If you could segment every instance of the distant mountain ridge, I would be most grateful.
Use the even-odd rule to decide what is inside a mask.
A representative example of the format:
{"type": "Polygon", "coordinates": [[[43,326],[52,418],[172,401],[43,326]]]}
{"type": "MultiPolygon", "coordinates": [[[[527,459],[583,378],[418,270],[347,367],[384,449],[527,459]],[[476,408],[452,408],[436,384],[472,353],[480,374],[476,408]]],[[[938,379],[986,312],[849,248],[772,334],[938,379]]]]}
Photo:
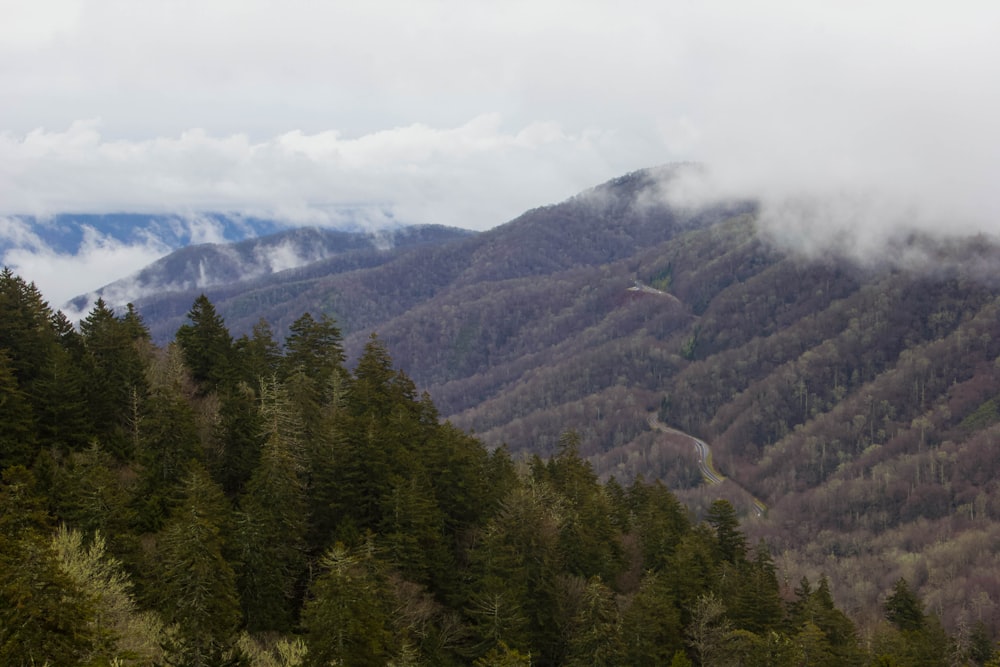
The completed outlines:
{"type": "MultiPolygon", "coordinates": [[[[81,214],[65,213],[47,217],[31,216],[5,216],[8,220],[22,224],[46,246],[59,254],[75,254],[90,232],[126,245],[155,242],[168,252],[193,244],[205,243],[209,241],[236,242],[276,232],[288,226],[273,220],[234,214],[216,213],[176,214],[145,214],[131,213],[81,214]]],[[[13,236],[0,234],[0,253],[17,245],[21,241],[13,236]]]]}
{"type": "Polygon", "coordinates": [[[215,288],[231,289],[235,285],[250,285],[291,270],[320,264],[331,258],[347,266],[364,266],[377,264],[390,250],[428,243],[432,244],[469,235],[474,232],[434,226],[417,226],[373,231],[349,231],[309,227],[282,231],[229,244],[199,244],[180,248],[132,275],[105,286],[90,294],[78,296],[69,303],[77,311],[85,311],[99,296],[112,306],[121,306],[127,303],[161,299],[166,295],[181,293],[187,295],[215,288]]]}

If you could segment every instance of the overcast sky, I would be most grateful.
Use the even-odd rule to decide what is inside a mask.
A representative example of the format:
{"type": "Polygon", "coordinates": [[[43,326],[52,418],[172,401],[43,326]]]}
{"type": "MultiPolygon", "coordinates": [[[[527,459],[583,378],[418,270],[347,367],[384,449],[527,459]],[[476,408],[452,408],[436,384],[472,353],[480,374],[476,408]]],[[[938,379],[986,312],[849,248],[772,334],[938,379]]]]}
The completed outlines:
{"type": "MultiPolygon", "coordinates": [[[[764,223],[779,233],[812,240],[846,229],[870,246],[903,221],[928,229],[997,230],[999,157],[996,126],[1000,117],[1000,2],[760,2],[436,0],[324,2],[299,0],[0,0],[0,215],[66,212],[159,212],[238,211],[277,217],[293,223],[335,220],[339,209],[371,209],[374,223],[387,211],[398,221],[484,229],[633,169],[676,161],[699,161],[709,166],[709,182],[688,184],[675,196],[755,195],[769,203],[764,223]]],[[[137,264],[145,255],[95,240],[89,245],[99,265],[113,251],[137,264]]],[[[77,258],[59,276],[95,265],[77,258]]]]}

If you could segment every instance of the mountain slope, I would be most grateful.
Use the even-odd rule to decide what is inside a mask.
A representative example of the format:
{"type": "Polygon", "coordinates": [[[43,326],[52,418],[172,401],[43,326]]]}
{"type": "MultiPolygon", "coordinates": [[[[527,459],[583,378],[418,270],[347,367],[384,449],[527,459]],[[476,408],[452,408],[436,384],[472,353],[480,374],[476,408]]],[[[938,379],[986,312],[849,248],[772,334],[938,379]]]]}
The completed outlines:
{"type": "MultiPolygon", "coordinates": [[[[133,302],[141,305],[155,339],[162,342],[170,340],[194,299],[204,291],[227,304],[224,311],[235,325],[233,331],[249,330],[260,316],[255,314],[259,309],[279,305],[317,279],[379,266],[414,248],[439,244],[473,235],[471,231],[435,226],[415,226],[369,232],[354,232],[315,228],[295,229],[230,244],[205,244],[185,247],[168,255],[131,276],[106,286],[92,294],[78,297],[70,305],[84,311],[98,296],[115,305],[133,302]],[[246,315],[247,322],[239,322],[240,315],[246,315]]],[[[280,316],[271,320],[278,324],[284,321],[280,316]]]]}
{"type": "MultiPolygon", "coordinates": [[[[1000,292],[986,269],[1000,261],[1000,247],[983,238],[945,244],[922,237],[905,238],[886,255],[931,258],[918,268],[899,262],[863,267],[839,256],[806,259],[762,239],[751,204],[726,204],[698,210],[674,210],[659,196],[670,169],[632,173],[558,205],[536,209],[492,231],[386,255],[379,265],[344,267],[330,260],[240,285],[205,290],[237,334],[264,316],[279,328],[303,310],[333,315],[344,329],[347,349],[354,356],[375,330],[399,366],[431,393],[442,414],[494,446],[506,442],[514,451],[552,455],[561,432],[574,428],[597,473],[627,479],[640,474],[666,480],[697,512],[719,493],[737,495],[740,484],[769,505],[767,517],[755,519],[748,503],[742,505],[754,535],[768,538],[791,576],[829,574],[841,603],[871,621],[880,613],[880,593],[904,575],[951,628],[981,620],[995,628],[1000,622],[1000,579],[991,556],[1000,549],[1000,448],[995,447],[1000,430],[1000,292]],[[694,449],[649,430],[651,414],[712,444],[715,463],[732,483],[702,487],[694,449]],[[653,289],[633,291],[637,279],[653,289]]],[[[139,301],[140,312],[162,332],[181,323],[189,301],[163,318],[165,299],[139,301]]]]}

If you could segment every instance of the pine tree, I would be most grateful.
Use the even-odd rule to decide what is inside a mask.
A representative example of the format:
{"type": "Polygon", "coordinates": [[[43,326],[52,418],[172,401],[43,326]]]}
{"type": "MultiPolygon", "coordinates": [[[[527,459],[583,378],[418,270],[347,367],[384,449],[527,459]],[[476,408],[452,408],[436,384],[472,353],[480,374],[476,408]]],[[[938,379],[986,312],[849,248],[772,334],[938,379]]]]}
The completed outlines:
{"type": "Polygon", "coordinates": [[[738,565],[746,560],[746,547],[745,538],[739,528],[739,523],[734,507],[725,499],[720,499],[713,502],[708,511],[706,518],[707,523],[712,526],[716,534],[717,552],[720,560],[734,565],[738,565]]]}
{"type": "Polygon", "coordinates": [[[925,616],[922,603],[919,599],[910,589],[908,584],[904,578],[899,578],[894,585],[892,592],[886,600],[885,605],[885,618],[902,631],[916,631],[924,628],[925,616]]]}
{"type": "Polygon", "coordinates": [[[601,582],[599,578],[595,577],[588,581],[584,592],[582,607],[573,620],[574,630],[569,642],[567,660],[563,663],[568,666],[604,666],[613,667],[625,663],[626,652],[621,633],[621,619],[611,590],[601,582]]]}
{"type": "Polygon", "coordinates": [[[0,422],[3,426],[0,430],[0,471],[14,465],[26,466],[31,464],[37,451],[35,426],[31,407],[28,398],[19,386],[11,361],[6,351],[0,348],[0,422]]]}
{"type": "Polygon", "coordinates": [[[184,360],[193,378],[201,387],[204,394],[227,386],[235,382],[234,348],[232,338],[225,326],[224,321],[208,298],[202,293],[195,301],[187,315],[189,323],[181,326],[176,333],[175,339],[183,353],[184,360]]]}
{"type": "Polygon", "coordinates": [[[444,522],[426,478],[418,472],[406,478],[394,474],[390,480],[391,488],[383,500],[382,517],[378,533],[383,536],[383,544],[388,558],[405,578],[411,581],[429,585],[433,580],[433,572],[442,575],[441,568],[447,568],[452,561],[444,536],[444,522]]]}
{"type": "Polygon", "coordinates": [[[559,545],[560,534],[565,515],[565,501],[546,484],[529,478],[525,483],[514,488],[503,502],[500,511],[488,523],[471,556],[477,579],[473,585],[472,604],[474,623],[473,632],[484,651],[501,639],[518,650],[532,648],[550,661],[559,654],[560,637],[551,630],[559,625],[558,594],[558,576],[563,567],[559,545]]]}
{"type": "Polygon", "coordinates": [[[342,334],[333,319],[324,314],[317,321],[307,311],[289,326],[289,334],[285,342],[286,353],[282,363],[285,378],[297,372],[303,372],[317,382],[318,386],[324,386],[331,374],[343,372],[343,365],[346,358],[342,344],[342,334]]]}
{"type": "Polygon", "coordinates": [[[244,382],[219,395],[218,417],[212,430],[207,456],[207,464],[213,477],[229,497],[234,498],[241,493],[258,464],[262,447],[267,437],[258,406],[259,400],[258,393],[244,382]]]}
{"type": "Polygon", "coordinates": [[[13,374],[21,388],[30,393],[37,375],[45,366],[49,356],[59,340],[53,326],[53,312],[35,285],[13,274],[6,266],[0,273],[0,350],[6,350],[11,361],[13,374]]]}
{"type": "Polygon", "coordinates": [[[620,571],[622,562],[622,551],[619,538],[611,522],[609,503],[589,463],[579,456],[579,435],[571,431],[562,435],[558,454],[548,462],[545,475],[555,489],[566,498],[568,511],[561,535],[561,546],[568,572],[583,577],[601,576],[604,580],[613,580],[620,571]]]}
{"type": "Polygon", "coordinates": [[[59,516],[72,527],[86,534],[92,534],[99,531],[108,537],[111,551],[119,557],[126,553],[131,553],[135,547],[134,536],[129,533],[134,520],[134,514],[131,507],[132,493],[122,478],[121,473],[112,457],[95,442],[86,450],[71,454],[59,474],[56,487],[59,516]]]}
{"type": "Polygon", "coordinates": [[[643,576],[638,590],[632,597],[623,614],[621,635],[626,649],[626,659],[622,663],[641,667],[649,667],[666,664],[677,651],[682,651],[684,645],[679,613],[664,576],[656,571],[649,571],[643,576]]]}
{"type": "Polygon", "coordinates": [[[659,480],[649,485],[639,477],[628,490],[626,500],[628,509],[632,518],[633,527],[641,541],[644,569],[661,570],[666,567],[683,536],[690,530],[691,523],[686,510],[669,490],[659,480]]]}
{"type": "Polygon", "coordinates": [[[249,386],[256,387],[263,381],[267,380],[278,374],[282,358],[281,346],[275,341],[273,332],[270,326],[264,319],[260,319],[252,328],[250,337],[243,335],[234,343],[234,348],[241,379],[249,386]]]}
{"type": "Polygon", "coordinates": [[[52,529],[51,520],[44,507],[46,498],[36,495],[34,478],[25,467],[13,466],[4,471],[0,483],[0,664],[18,666],[50,664],[67,665],[81,664],[92,651],[96,640],[92,628],[93,610],[92,602],[61,569],[49,538],[52,529]]]}
{"type": "Polygon", "coordinates": [[[40,447],[65,452],[82,450],[94,436],[93,416],[89,409],[87,394],[93,392],[92,385],[85,391],[88,382],[80,365],[74,362],[69,353],[63,347],[56,347],[34,384],[36,403],[35,413],[38,419],[38,442],[40,447]]]}
{"type": "Polygon", "coordinates": [[[300,595],[299,587],[305,576],[306,560],[307,504],[303,479],[304,463],[298,428],[279,385],[262,389],[262,422],[266,430],[266,442],[261,453],[259,465],[252,476],[241,499],[242,511],[239,516],[240,566],[238,570],[240,591],[247,627],[250,632],[271,631],[288,632],[294,625],[296,608],[300,595]]]}
{"type": "Polygon", "coordinates": [[[184,392],[183,368],[177,363],[177,359],[168,355],[159,371],[164,377],[156,380],[137,427],[137,443],[141,493],[137,496],[139,524],[143,529],[153,531],[159,529],[173,504],[171,494],[185,474],[191,461],[202,461],[202,450],[198,428],[191,402],[184,392]]]}
{"type": "Polygon", "coordinates": [[[735,594],[729,596],[728,613],[738,628],[764,636],[768,631],[776,630],[783,617],[783,608],[775,568],[767,545],[761,540],[755,549],[754,558],[739,569],[739,581],[733,586],[735,594]]]}
{"type": "Polygon", "coordinates": [[[241,616],[233,569],[223,556],[225,548],[224,529],[230,519],[228,501],[203,468],[195,465],[183,483],[183,501],[163,529],[159,539],[161,564],[160,585],[161,608],[168,623],[176,624],[179,630],[179,651],[186,665],[213,665],[226,656],[234,640],[241,616]]]}
{"type": "Polygon", "coordinates": [[[127,323],[119,319],[103,300],[99,299],[80,325],[85,352],[84,367],[87,377],[87,393],[90,415],[103,446],[121,461],[134,457],[131,419],[137,409],[141,409],[149,390],[146,377],[147,363],[136,344],[142,337],[141,332],[136,332],[136,323],[127,323]]]}
{"type": "Polygon", "coordinates": [[[382,666],[394,651],[396,643],[390,627],[390,600],[386,592],[384,574],[373,552],[373,546],[370,542],[353,551],[340,544],[334,545],[319,562],[323,572],[312,585],[309,599],[304,608],[302,622],[306,632],[305,638],[308,649],[306,665],[310,667],[325,667],[332,664],[382,666]]]}

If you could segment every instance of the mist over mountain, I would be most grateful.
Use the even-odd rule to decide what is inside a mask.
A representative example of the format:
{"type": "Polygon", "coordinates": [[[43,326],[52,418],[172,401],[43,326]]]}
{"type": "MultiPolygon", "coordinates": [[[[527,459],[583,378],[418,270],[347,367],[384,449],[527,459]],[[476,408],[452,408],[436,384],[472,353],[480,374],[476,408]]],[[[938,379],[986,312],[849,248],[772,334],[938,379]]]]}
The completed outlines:
{"type": "MultiPolygon", "coordinates": [[[[31,276],[50,302],[75,315],[88,300],[67,303],[82,292],[93,293],[106,284],[119,283],[113,291],[105,293],[105,299],[123,304],[136,296],[122,290],[120,281],[170,253],[195,245],[213,244],[222,246],[299,228],[301,223],[292,223],[286,218],[257,216],[241,213],[198,212],[170,214],[114,213],[104,214],[62,214],[44,217],[20,215],[0,216],[0,263],[31,276]]],[[[239,256],[239,262],[246,263],[246,272],[276,270],[323,258],[325,241],[312,253],[294,247],[295,241],[285,249],[276,247],[261,251],[262,257],[239,256]]],[[[401,224],[386,215],[375,223],[369,212],[340,206],[332,218],[315,224],[324,229],[360,234],[399,228],[401,224]]],[[[231,282],[239,276],[220,273],[218,279],[231,282]]],[[[201,282],[191,281],[191,285],[218,282],[207,275],[201,282]]],[[[183,285],[185,278],[171,289],[183,285]]]]}
{"type": "Polygon", "coordinates": [[[99,297],[114,308],[149,298],[155,300],[169,294],[189,295],[215,287],[227,289],[269,280],[271,276],[310,265],[313,271],[336,271],[377,265],[391,255],[392,251],[426,243],[438,243],[472,234],[468,231],[429,226],[373,231],[352,231],[312,228],[293,229],[229,244],[217,243],[191,245],[179,249],[131,275],[72,300],[66,308],[74,314],[85,313],[99,297]],[[330,258],[336,258],[333,263],[319,265],[330,258]]]}

